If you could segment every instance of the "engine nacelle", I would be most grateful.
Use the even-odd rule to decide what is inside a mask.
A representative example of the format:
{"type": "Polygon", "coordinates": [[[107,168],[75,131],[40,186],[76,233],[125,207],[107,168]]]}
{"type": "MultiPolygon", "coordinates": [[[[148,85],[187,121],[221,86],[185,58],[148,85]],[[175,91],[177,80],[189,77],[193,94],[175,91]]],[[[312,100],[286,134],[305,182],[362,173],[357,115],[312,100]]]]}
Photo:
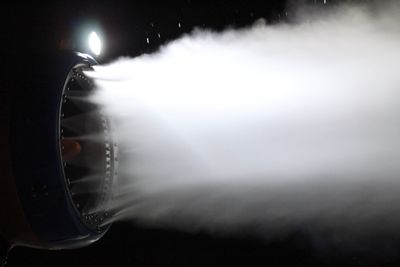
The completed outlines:
{"type": "Polygon", "coordinates": [[[89,100],[90,95],[95,91],[94,84],[83,72],[91,70],[97,63],[91,56],[79,53],[64,52],[40,65],[41,70],[35,70],[36,75],[30,75],[13,88],[0,88],[0,97],[0,233],[2,252],[13,246],[25,246],[48,249],[68,249],[86,246],[102,237],[110,226],[106,223],[111,215],[107,205],[112,197],[111,189],[116,179],[117,149],[112,137],[110,120],[103,115],[99,106],[89,100]]]}

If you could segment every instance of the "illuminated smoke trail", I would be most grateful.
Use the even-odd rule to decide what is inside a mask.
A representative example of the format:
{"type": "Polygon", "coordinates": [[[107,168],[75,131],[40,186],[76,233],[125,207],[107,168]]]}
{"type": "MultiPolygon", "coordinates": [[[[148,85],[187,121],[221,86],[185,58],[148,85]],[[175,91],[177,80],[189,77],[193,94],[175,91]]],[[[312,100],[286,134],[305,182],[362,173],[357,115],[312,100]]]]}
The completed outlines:
{"type": "Polygon", "coordinates": [[[397,6],[372,12],[366,8],[346,6],[294,24],[267,26],[261,22],[243,30],[227,30],[221,33],[196,31],[161,48],[159,52],[134,58],[122,58],[109,65],[96,67],[90,75],[95,78],[100,90],[95,97],[115,119],[115,126],[121,152],[120,172],[121,180],[115,189],[114,207],[121,211],[116,219],[130,218],[152,224],[159,224],[190,229],[232,230],[242,226],[260,230],[267,235],[297,226],[334,232],[346,237],[392,233],[400,224],[400,36],[398,29],[397,6]]]}

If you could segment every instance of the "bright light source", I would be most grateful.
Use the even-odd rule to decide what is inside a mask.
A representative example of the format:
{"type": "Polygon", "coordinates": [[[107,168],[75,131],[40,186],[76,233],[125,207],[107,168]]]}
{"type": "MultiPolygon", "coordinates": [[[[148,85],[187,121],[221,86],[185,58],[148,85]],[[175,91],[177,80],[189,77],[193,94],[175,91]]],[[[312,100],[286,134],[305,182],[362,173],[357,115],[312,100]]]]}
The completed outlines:
{"type": "Polygon", "coordinates": [[[99,37],[96,32],[91,32],[89,36],[89,46],[91,50],[96,56],[100,55],[102,46],[101,41],[99,37]]]}

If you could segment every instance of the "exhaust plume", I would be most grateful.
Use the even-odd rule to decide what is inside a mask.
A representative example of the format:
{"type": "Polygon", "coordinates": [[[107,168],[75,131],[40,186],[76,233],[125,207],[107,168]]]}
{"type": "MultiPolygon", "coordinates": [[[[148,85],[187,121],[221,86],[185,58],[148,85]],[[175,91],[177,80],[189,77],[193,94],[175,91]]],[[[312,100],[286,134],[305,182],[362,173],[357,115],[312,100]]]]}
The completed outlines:
{"type": "Polygon", "coordinates": [[[95,81],[99,89],[93,100],[103,105],[105,110],[114,120],[115,133],[120,147],[120,180],[114,187],[115,198],[111,204],[118,211],[116,219],[134,220],[154,225],[165,225],[190,230],[232,231],[244,227],[268,237],[298,227],[315,232],[328,233],[340,240],[355,240],[361,237],[384,236],[394,234],[400,225],[400,41],[398,5],[392,4],[378,8],[345,5],[303,16],[294,23],[267,25],[261,20],[246,29],[228,29],[222,32],[197,30],[160,48],[158,52],[133,58],[121,58],[108,65],[95,67],[95,71],[88,73],[95,81]]]}

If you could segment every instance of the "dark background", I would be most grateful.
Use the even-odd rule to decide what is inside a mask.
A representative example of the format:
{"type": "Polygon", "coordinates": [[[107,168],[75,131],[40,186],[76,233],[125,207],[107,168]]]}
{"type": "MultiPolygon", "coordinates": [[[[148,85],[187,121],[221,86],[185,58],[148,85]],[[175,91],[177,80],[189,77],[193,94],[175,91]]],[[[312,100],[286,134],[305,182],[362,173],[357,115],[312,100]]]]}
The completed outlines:
{"type": "MultiPolygon", "coordinates": [[[[154,1],[77,1],[54,2],[48,6],[35,3],[2,4],[1,11],[2,81],[0,86],[9,86],[18,80],[23,79],[23,72],[35,73],[35,65],[45,61],[58,49],[61,39],[76,40],[75,48],[81,50],[78,39],[83,27],[93,25],[100,30],[106,43],[103,55],[98,59],[102,63],[106,63],[121,56],[135,56],[156,51],[159,46],[190,32],[196,27],[220,31],[227,27],[242,27],[250,24],[259,18],[264,18],[269,23],[292,22],[294,11],[293,7],[301,2],[325,9],[340,2],[330,0],[325,6],[323,0],[303,1],[200,1],[188,0],[158,2],[154,1]]],[[[179,266],[337,266],[342,265],[365,266],[398,266],[399,261],[400,243],[395,237],[390,244],[390,249],[362,250],[355,248],[345,251],[332,244],[325,242],[301,229],[297,229],[290,233],[268,242],[246,233],[222,236],[204,232],[189,233],[167,229],[147,227],[139,224],[118,222],[114,224],[111,229],[101,240],[89,247],[71,251],[44,251],[25,248],[17,248],[12,251],[9,258],[9,266],[179,266]]]]}

